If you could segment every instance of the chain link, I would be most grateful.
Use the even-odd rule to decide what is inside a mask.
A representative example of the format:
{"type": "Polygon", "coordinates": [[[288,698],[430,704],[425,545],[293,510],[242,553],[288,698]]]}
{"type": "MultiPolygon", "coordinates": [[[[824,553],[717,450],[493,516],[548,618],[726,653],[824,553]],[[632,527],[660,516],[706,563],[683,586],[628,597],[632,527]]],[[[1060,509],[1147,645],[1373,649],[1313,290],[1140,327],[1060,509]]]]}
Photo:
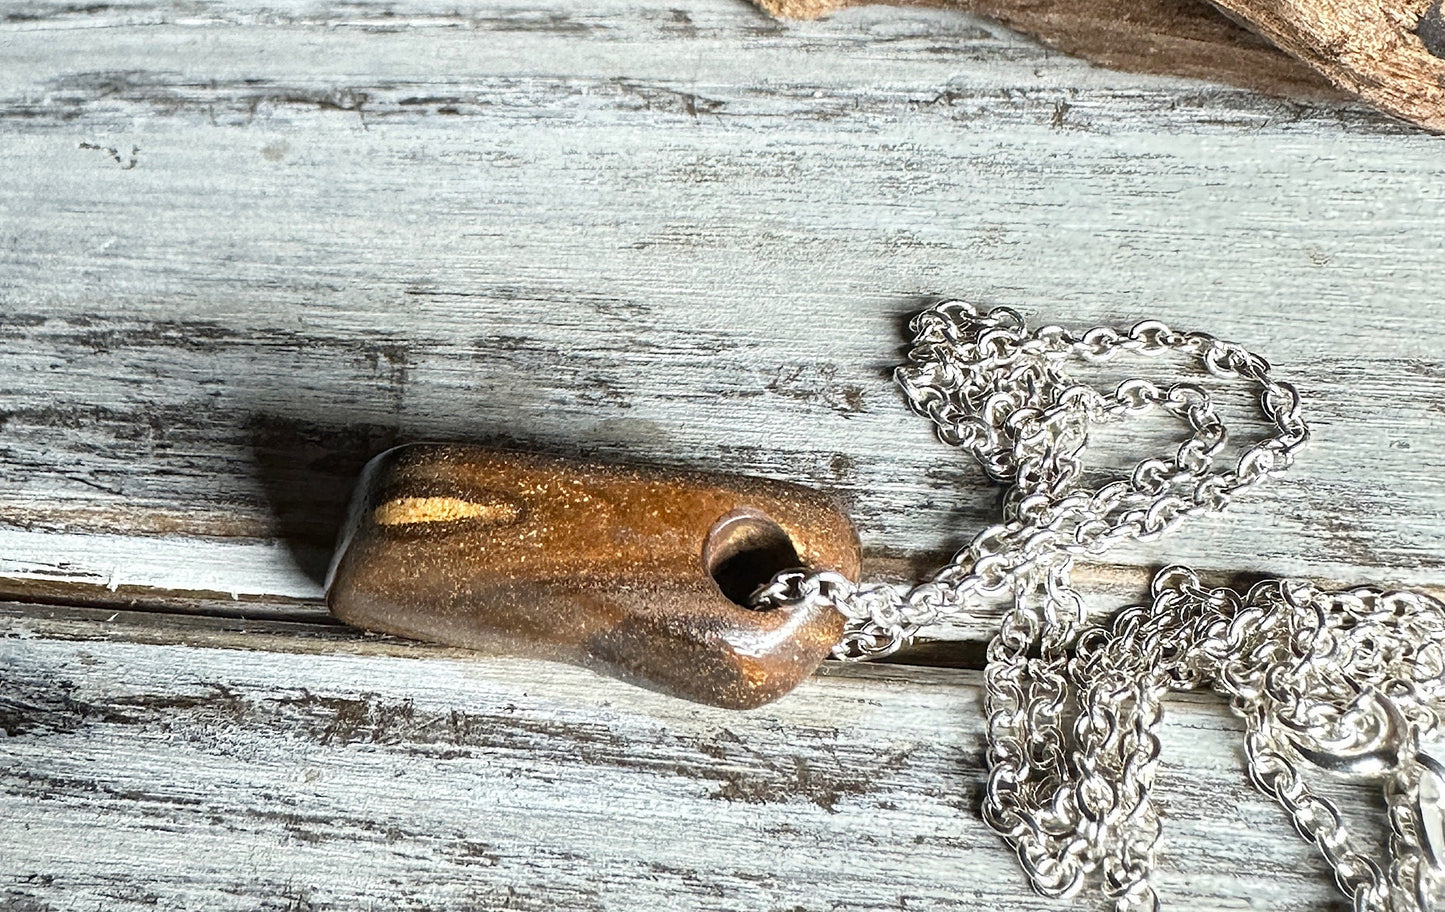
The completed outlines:
{"type": "Polygon", "coordinates": [[[849,620],[835,656],[855,661],[894,653],[927,625],[955,618],[996,598],[1013,599],[988,650],[984,679],[989,775],[983,809],[985,821],[1012,845],[1036,890],[1048,896],[1070,897],[1095,878],[1121,912],[1159,908],[1150,879],[1162,824],[1151,796],[1161,752],[1157,731],[1168,692],[1209,687],[1227,697],[1246,722],[1246,751],[1252,782],[1283,805],[1301,834],[1317,845],[1358,912],[1427,910],[1445,878],[1445,768],[1430,749],[1445,696],[1445,605],[1421,594],[1360,589],[1328,594],[1301,583],[1268,581],[1243,594],[1227,588],[1205,589],[1187,568],[1166,568],[1155,578],[1152,604],[1124,608],[1107,625],[1089,624],[1082,597],[1069,582],[1073,564],[1127,541],[1152,542],[1192,516],[1224,510],[1235,495],[1288,468],[1309,435],[1295,387],[1272,378],[1268,361],[1233,343],[1148,320],[1125,332],[1104,326],[1076,335],[1054,325],[1029,331],[1018,312],[950,300],[914,317],[912,346],[896,377],[914,411],[934,422],[939,438],[974,455],[992,480],[1009,486],[1002,522],[984,530],[932,578],[906,590],[886,584],[857,585],[837,573],[788,571],[758,591],[754,604],[833,603],[849,620]],[[1199,384],[1128,379],[1106,393],[1069,376],[1072,363],[1106,363],[1124,354],[1187,359],[1203,375],[1252,386],[1270,433],[1226,459],[1227,430],[1209,391],[1199,384]],[[1392,832],[1390,865],[1379,866],[1350,847],[1340,812],[1311,789],[1300,771],[1304,762],[1335,772],[1383,776],[1392,832]],[[1090,486],[1083,457],[1091,428],[1152,411],[1172,416],[1187,433],[1170,458],[1145,458],[1123,477],[1090,486]]]}

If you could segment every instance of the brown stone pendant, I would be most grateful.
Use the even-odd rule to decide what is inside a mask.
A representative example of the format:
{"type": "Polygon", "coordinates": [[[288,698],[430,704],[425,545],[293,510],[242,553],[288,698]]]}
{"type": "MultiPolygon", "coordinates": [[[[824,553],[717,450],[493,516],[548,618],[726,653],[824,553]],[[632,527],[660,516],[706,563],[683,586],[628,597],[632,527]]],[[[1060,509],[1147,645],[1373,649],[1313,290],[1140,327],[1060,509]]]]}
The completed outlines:
{"type": "Polygon", "coordinates": [[[570,661],[691,700],[731,708],[753,708],[782,696],[813,671],[841,636],[844,619],[833,607],[755,610],[743,606],[753,589],[781,570],[798,567],[835,570],[856,581],[860,560],[857,536],[848,520],[818,492],[786,483],[667,470],[618,467],[455,445],[417,444],[378,455],[363,471],[331,570],[326,597],[337,618],[365,629],[496,653],[523,654],[570,661]]]}

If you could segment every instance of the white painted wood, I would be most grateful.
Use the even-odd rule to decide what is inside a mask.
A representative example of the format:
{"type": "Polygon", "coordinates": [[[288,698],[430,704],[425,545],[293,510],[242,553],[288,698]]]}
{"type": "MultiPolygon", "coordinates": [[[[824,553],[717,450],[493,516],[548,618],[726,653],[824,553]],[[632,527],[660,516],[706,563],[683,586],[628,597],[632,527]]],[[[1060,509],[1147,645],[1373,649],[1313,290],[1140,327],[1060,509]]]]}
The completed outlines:
{"type": "MultiPolygon", "coordinates": [[[[877,667],[818,677],[772,707],[741,714],[690,705],[565,667],[527,661],[337,653],[327,644],[272,631],[263,653],[244,649],[250,635],[192,629],[167,644],[110,641],[103,615],[43,617],[9,610],[3,620],[0,774],[0,899],[14,909],[623,909],[808,910],[1104,908],[1097,898],[1050,904],[1027,892],[1012,855],[976,817],[983,776],[975,673],[877,667]]],[[[1167,818],[1159,884],[1174,909],[1313,910],[1338,906],[1320,860],[1290,832],[1282,812],[1247,787],[1240,768],[1240,727],[1213,698],[1171,703],[1159,795],[1167,818]]],[[[1326,791],[1378,837],[1379,807],[1366,790],[1333,788],[1326,791]]]]}
{"type": "MultiPolygon", "coordinates": [[[[0,701],[0,906],[18,909],[1043,908],[975,815],[981,770],[977,689],[957,671],[897,667],[829,673],[777,707],[738,716],[672,702],[567,668],[459,655],[360,637],[321,623],[318,579],[345,493],[365,457],[399,440],[439,437],[764,474],[837,490],[859,523],[872,572],[913,577],[995,517],[998,492],[903,408],[886,375],[901,354],[904,318],[936,295],[965,295],[1073,326],[1155,317],[1248,342],[1302,388],[1317,435],[1296,469],[1223,516],[1079,574],[1101,605],[1136,597],[1153,566],[1183,560],[1221,576],[1274,574],[1445,587],[1445,309],[1439,305],[1445,146],[1358,106],[1292,103],[1194,82],[1116,74],[1049,53],[995,26],[942,10],[862,8],[808,25],[772,23],[741,2],[561,4],[121,0],[111,4],[8,3],[0,14],[0,592],[100,610],[9,608],[0,701]],[[123,611],[129,605],[185,609],[205,617],[123,611]],[[315,618],[292,626],[233,618],[315,618]]],[[[1177,909],[1316,909],[1338,904],[1319,861],[1239,775],[1237,725],[1205,697],[1172,708],[1162,793],[1170,819],[1161,885],[1177,909]]],[[[1343,787],[1332,794],[1368,829],[1381,821],[1372,795],[1343,787]]],[[[981,641],[994,621],[983,613],[933,637],[981,641]]],[[[1100,442],[1118,460],[1142,444],[1125,432],[1100,442]]]]}
{"type": "Polygon", "coordinates": [[[780,26],[739,5],[443,8],[416,2],[397,5],[127,4],[89,10],[35,3],[0,26],[9,66],[0,68],[0,127],[9,156],[0,180],[2,499],[7,590],[32,593],[61,564],[73,580],[314,599],[339,503],[361,458],[395,440],[442,436],[732,469],[798,479],[840,491],[859,521],[868,551],[929,565],[991,519],[998,494],[902,408],[884,373],[898,359],[902,320],[932,294],[966,294],[1074,325],[1155,316],[1250,341],[1303,386],[1319,439],[1292,476],[1221,520],[1116,559],[1137,566],[1182,560],[1221,571],[1442,583],[1445,312],[1438,307],[1440,143],[1353,107],[1291,105],[1217,87],[1098,71],[958,14],[919,10],[854,9],[823,23],[780,26]],[[220,557],[185,562],[154,535],[199,538],[220,557]],[[304,583],[272,541],[286,537],[313,579],[304,583]]]}
{"type": "Polygon", "coordinates": [[[213,542],[177,536],[140,540],[132,536],[78,533],[32,532],[0,528],[0,575],[37,582],[64,584],[115,593],[118,589],[193,593],[200,588],[237,598],[245,594],[317,600],[321,597],[320,586],[297,568],[278,541],[213,542]],[[50,554],[58,557],[38,560],[4,555],[50,554]]]}

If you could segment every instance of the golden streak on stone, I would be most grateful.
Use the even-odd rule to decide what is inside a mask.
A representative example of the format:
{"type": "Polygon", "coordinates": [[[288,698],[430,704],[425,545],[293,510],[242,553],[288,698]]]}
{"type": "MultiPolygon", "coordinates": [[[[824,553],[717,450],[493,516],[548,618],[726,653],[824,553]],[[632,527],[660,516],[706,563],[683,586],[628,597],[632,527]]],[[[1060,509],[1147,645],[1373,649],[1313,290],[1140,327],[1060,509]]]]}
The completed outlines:
{"type": "Polygon", "coordinates": [[[503,501],[487,501],[477,502],[454,497],[400,497],[381,504],[374,510],[374,522],[384,526],[421,523],[448,522],[465,519],[475,519],[491,523],[508,524],[516,521],[520,515],[520,509],[514,504],[503,501]]]}
{"type": "Polygon", "coordinates": [[[831,569],[856,580],[860,559],[857,536],[848,520],[821,493],[787,483],[665,469],[610,466],[456,445],[423,444],[397,448],[372,460],[360,480],[327,583],[328,605],[339,619],[366,629],[496,653],[524,654],[578,663],[669,694],[724,707],[749,709],[775,699],[812,673],[842,635],[844,617],[829,604],[755,610],[744,606],[754,588],[785,568],[831,569]]]}

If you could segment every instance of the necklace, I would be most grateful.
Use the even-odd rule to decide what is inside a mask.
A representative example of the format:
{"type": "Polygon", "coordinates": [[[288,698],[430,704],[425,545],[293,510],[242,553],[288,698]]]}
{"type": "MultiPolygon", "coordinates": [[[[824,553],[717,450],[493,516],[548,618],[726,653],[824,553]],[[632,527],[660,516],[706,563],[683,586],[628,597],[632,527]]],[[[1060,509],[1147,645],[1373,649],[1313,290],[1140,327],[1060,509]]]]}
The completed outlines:
{"type": "Polygon", "coordinates": [[[1204,586],[1191,569],[1169,566],[1154,577],[1151,603],[1125,608],[1105,624],[1091,622],[1070,577],[1075,560],[1100,556],[1122,541],[1153,541],[1194,515],[1221,512],[1236,495],[1289,467],[1309,435],[1296,389],[1272,378],[1269,363],[1239,345],[1149,320],[1123,332],[1101,326],[1077,336],[1055,325],[1029,330],[1017,312],[950,300],[914,317],[912,346],[896,377],[914,411],[932,420],[942,441],[972,453],[993,481],[1008,486],[1002,522],[983,531],[942,569],[912,588],[857,583],[857,541],[846,519],[797,486],[487,455],[446,446],[403,448],[377,458],[363,476],[327,586],[332,612],[359,626],[465,646],[489,645],[576,661],[694,699],[741,709],[777,698],[827,655],[854,661],[888,656],[928,625],[966,615],[995,600],[1012,600],[986,655],[984,682],[989,775],[983,806],[984,820],[1014,848],[1033,887],[1048,896],[1069,897],[1096,881],[1122,912],[1160,907],[1150,880],[1162,827],[1151,793],[1158,769],[1163,699],[1172,691],[1212,688],[1244,719],[1248,776],[1286,809],[1299,832],[1318,846],[1357,912],[1425,912],[1445,886],[1445,767],[1438,707],[1445,706],[1445,604],[1423,594],[1360,588],[1332,593],[1298,581],[1263,581],[1246,592],[1204,586]],[[1351,846],[1340,812],[1308,785],[1309,769],[1381,780],[1390,824],[1389,863],[1379,865],[1351,846]],[[1175,419],[1188,433],[1170,458],[1145,458],[1121,477],[1102,480],[1085,459],[1091,431],[1153,411],[1175,419]],[[1124,379],[1108,394],[1070,376],[1075,364],[1106,364],[1127,355],[1172,359],[1195,383],[1124,379]],[[1209,383],[1250,387],[1269,426],[1263,437],[1233,447],[1209,383]],[[730,594],[726,568],[741,554],[766,555],[763,586],[730,594]],[[625,568],[606,577],[585,577],[601,555],[625,568]]]}
{"type": "Polygon", "coordinates": [[[850,620],[836,657],[857,660],[889,654],[929,624],[963,614],[992,597],[1014,600],[987,652],[984,689],[990,773],[982,812],[988,824],[1013,846],[1034,888],[1047,896],[1071,897],[1095,876],[1121,912],[1159,908],[1150,880],[1162,824],[1150,796],[1159,761],[1162,700],[1170,691],[1213,688],[1245,719],[1248,772],[1255,785],[1286,808],[1299,832],[1318,846],[1356,911],[1428,910],[1445,880],[1445,767],[1437,757],[1438,706],[1445,705],[1445,604],[1421,594],[1361,588],[1327,593],[1305,583],[1268,580],[1245,592],[1205,587],[1187,567],[1167,567],[1153,579],[1151,604],[1126,608],[1106,625],[1090,624],[1069,578],[1075,558],[1097,556],[1123,540],[1153,541],[1194,514],[1222,511],[1234,495],[1289,467],[1309,435],[1296,389],[1271,377],[1269,363],[1241,347],[1201,333],[1180,333],[1152,320],[1122,333],[1106,327],[1075,336],[1054,325],[1029,332],[1017,312],[946,301],[913,319],[914,344],[896,377],[914,410],[934,422],[941,440],[972,452],[992,480],[1009,485],[1004,522],[986,530],[932,578],[904,592],[887,585],[856,586],[839,573],[784,573],[757,596],[762,604],[829,601],[850,620]],[[1253,385],[1271,430],[1220,468],[1227,432],[1209,393],[1199,385],[1127,379],[1110,395],[1071,380],[1066,368],[1074,361],[1105,362],[1125,354],[1184,357],[1209,376],[1253,385]],[[1145,459],[1125,478],[1090,487],[1083,458],[1090,427],[1160,409],[1189,429],[1172,459],[1145,459]],[[1339,810],[1311,790],[1302,768],[1382,779],[1391,828],[1389,864],[1380,866],[1351,847],[1339,810]]]}

